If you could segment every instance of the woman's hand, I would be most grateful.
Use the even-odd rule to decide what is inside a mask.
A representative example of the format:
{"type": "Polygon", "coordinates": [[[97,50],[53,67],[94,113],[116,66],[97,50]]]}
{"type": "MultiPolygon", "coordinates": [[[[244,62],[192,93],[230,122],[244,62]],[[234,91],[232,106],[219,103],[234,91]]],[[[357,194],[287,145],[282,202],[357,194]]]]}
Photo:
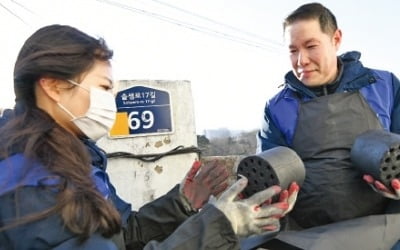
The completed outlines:
{"type": "Polygon", "coordinates": [[[226,167],[217,160],[213,160],[205,163],[204,164],[199,161],[195,161],[182,182],[180,188],[181,192],[186,198],[189,202],[194,210],[198,210],[206,203],[207,203],[211,195],[217,196],[228,187],[228,177],[229,175],[226,167]]]}

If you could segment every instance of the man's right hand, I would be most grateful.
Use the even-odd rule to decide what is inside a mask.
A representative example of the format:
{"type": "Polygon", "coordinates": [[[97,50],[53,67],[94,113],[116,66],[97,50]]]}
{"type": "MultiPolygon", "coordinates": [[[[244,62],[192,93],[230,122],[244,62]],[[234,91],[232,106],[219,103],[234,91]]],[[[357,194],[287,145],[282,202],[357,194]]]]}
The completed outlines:
{"type": "Polygon", "coordinates": [[[280,197],[279,201],[282,202],[287,202],[288,204],[288,208],[284,213],[284,215],[288,214],[293,208],[297,199],[298,193],[300,188],[298,184],[296,182],[292,182],[289,187],[288,190],[284,190],[280,193],[280,197]]]}

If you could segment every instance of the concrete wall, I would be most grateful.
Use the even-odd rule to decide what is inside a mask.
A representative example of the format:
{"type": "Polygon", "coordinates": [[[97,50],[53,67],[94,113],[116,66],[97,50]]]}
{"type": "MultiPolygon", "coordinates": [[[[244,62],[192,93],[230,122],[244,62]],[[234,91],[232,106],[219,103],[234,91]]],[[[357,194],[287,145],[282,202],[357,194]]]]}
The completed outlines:
{"type": "MultiPolygon", "coordinates": [[[[197,141],[194,116],[194,112],[190,82],[186,81],[163,81],[141,80],[134,80],[132,81],[123,81],[119,82],[118,87],[119,91],[125,90],[134,86],[147,86],[152,88],[168,90],[170,93],[172,107],[174,132],[170,134],[114,138],[106,137],[99,140],[98,145],[108,153],[119,151],[129,152],[136,155],[141,154],[160,154],[171,150],[180,145],[186,147],[197,146],[197,141]]],[[[144,204],[164,194],[183,179],[186,173],[190,168],[194,160],[198,159],[198,155],[195,153],[182,154],[164,157],[154,162],[145,162],[135,159],[121,158],[109,159],[107,171],[120,196],[124,199],[132,203],[134,208],[137,209],[144,204]]]]}

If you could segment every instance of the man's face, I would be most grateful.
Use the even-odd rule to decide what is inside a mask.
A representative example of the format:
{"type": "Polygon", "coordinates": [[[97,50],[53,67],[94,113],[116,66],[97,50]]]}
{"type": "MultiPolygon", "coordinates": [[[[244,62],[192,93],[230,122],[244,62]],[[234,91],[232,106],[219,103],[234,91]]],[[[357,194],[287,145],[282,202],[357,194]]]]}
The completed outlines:
{"type": "Polygon", "coordinates": [[[341,31],[337,30],[331,35],[322,32],[318,20],[314,19],[308,20],[299,20],[286,27],[285,32],[285,40],[290,52],[290,56],[293,72],[300,81],[305,85],[309,87],[316,87],[327,83],[331,83],[336,78],[338,70],[337,67],[337,58],[336,54],[341,42],[341,31]]]}

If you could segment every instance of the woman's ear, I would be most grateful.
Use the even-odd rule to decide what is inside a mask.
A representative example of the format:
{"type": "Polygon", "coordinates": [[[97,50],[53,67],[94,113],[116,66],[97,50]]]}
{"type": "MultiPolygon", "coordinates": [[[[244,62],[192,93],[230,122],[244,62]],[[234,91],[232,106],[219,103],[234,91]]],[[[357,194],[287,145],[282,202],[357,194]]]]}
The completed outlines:
{"type": "Polygon", "coordinates": [[[56,102],[59,102],[60,100],[60,86],[58,85],[63,84],[58,79],[47,77],[40,77],[37,83],[39,89],[38,90],[38,95],[41,91],[41,94],[46,96],[46,97],[51,99],[56,102]]]}

